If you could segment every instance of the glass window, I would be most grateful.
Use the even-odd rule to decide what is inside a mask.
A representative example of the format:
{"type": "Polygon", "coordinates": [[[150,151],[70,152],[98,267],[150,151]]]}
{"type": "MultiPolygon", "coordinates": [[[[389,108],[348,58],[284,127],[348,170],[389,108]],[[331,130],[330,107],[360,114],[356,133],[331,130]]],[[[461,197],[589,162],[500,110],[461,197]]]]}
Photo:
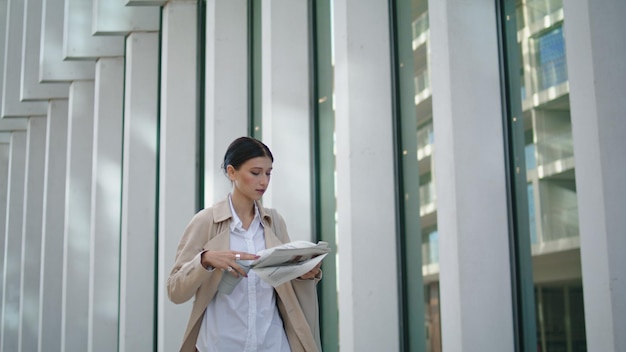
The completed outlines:
{"type": "MultiPolygon", "coordinates": [[[[424,351],[433,352],[439,352],[442,348],[440,318],[439,283],[439,240],[437,228],[437,197],[435,189],[436,176],[434,165],[434,136],[432,102],[432,95],[430,83],[430,31],[428,11],[428,2],[424,0],[411,0],[411,20],[415,29],[412,39],[412,53],[414,60],[413,75],[416,81],[415,88],[414,110],[411,118],[418,127],[416,136],[418,167],[418,175],[414,175],[412,179],[404,180],[408,182],[419,183],[419,217],[414,216],[405,220],[412,221],[419,218],[419,229],[423,256],[422,261],[422,271],[425,296],[425,304],[424,315],[426,330],[425,346],[420,346],[424,351]]],[[[406,232],[406,236],[413,235],[406,232]]]]}
{"type": "Polygon", "coordinates": [[[428,9],[428,1],[424,0],[395,1],[395,27],[391,30],[396,33],[394,40],[397,60],[394,64],[397,76],[395,81],[398,85],[395,91],[398,103],[398,128],[400,177],[399,181],[403,200],[400,205],[402,211],[400,248],[403,264],[403,282],[406,283],[402,293],[403,334],[402,351],[441,351],[441,338],[439,292],[439,240],[437,228],[437,198],[435,190],[436,174],[434,166],[434,138],[432,104],[432,95],[430,81],[430,37],[428,9]]]}
{"type": "Polygon", "coordinates": [[[519,326],[531,326],[535,328],[532,342],[536,338],[537,348],[527,346],[525,350],[535,350],[544,352],[567,351],[586,351],[579,233],[577,196],[575,182],[575,158],[573,149],[567,64],[563,28],[564,18],[561,0],[507,0],[505,7],[515,8],[515,19],[517,24],[505,27],[516,32],[505,34],[508,50],[506,58],[508,69],[506,74],[513,78],[508,93],[513,116],[522,116],[524,123],[513,125],[523,137],[523,142],[513,143],[513,151],[525,161],[525,172],[518,173],[526,187],[527,209],[517,209],[520,221],[527,221],[528,231],[517,236],[518,248],[527,248],[530,252],[519,256],[529,258],[528,267],[532,267],[532,282],[534,286],[534,313],[523,317],[533,317],[535,321],[529,325],[522,322],[519,326]],[[517,100],[520,107],[514,108],[517,100]]]}

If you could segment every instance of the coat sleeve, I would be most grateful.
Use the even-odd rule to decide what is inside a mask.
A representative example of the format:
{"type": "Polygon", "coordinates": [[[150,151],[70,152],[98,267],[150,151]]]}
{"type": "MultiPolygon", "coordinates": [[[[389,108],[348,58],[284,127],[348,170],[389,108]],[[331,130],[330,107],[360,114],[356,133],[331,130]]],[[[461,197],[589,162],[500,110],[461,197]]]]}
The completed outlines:
{"type": "Polygon", "coordinates": [[[186,302],[194,296],[200,285],[211,277],[214,272],[205,269],[201,263],[201,255],[204,250],[204,245],[208,242],[210,233],[214,227],[212,212],[210,209],[205,209],[196,214],[187,226],[182,236],[178,246],[174,265],[167,282],[168,297],[174,303],[178,304],[186,302]]]}

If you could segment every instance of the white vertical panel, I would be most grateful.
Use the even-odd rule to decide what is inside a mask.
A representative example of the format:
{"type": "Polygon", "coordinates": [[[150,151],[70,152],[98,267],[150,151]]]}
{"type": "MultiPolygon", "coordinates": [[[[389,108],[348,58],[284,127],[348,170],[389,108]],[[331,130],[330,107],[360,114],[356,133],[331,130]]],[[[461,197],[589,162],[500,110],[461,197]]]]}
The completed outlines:
{"type": "Polygon", "coordinates": [[[94,81],[75,81],[70,85],[67,155],[67,166],[65,206],[63,281],[62,351],[86,351],[88,335],[88,313],[90,242],[90,222],[93,134],[94,96],[94,81]]]}
{"type": "Polygon", "coordinates": [[[40,269],[42,265],[40,258],[42,247],[42,219],[44,174],[46,123],[45,117],[30,117],[27,133],[25,182],[24,193],[24,202],[22,242],[22,268],[20,312],[21,331],[20,342],[22,351],[37,351],[39,335],[39,323],[40,269]]]}
{"type": "Polygon", "coordinates": [[[153,328],[155,316],[154,305],[155,274],[152,270],[156,259],[156,180],[158,84],[158,59],[159,53],[158,32],[133,33],[127,38],[123,165],[121,247],[120,312],[120,337],[119,351],[153,351],[153,328]]]}
{"type": "Polygon", "coordinates": [[[20,323],[19,310],[21,298],[20,292],[21,282],[21,255],[24,195],[26,136],[26,131],[12,132],[11,140],[8,181],[6,204],[6,224],[3,232],[5,248],[3,255],[4,263],[4,269],[2,277],[3,283],[2,308],[2,319],[0,323],[0,340],[2,344],[0,348],[3,351],[19,351],[19,333],[20,323]]]}
{"type": "Polygon", "coordinates": [[[277,208],[286,220],[292,240],[312,240],[312,155],[309,68],[309,51],[308,0],[273,0],[262,2],[262,104],[262,112],[263,140],[271,149],[275,158],[272,183],[263,199],[268,206],[277,208]]]}
{"type": "Polygon", "coordinates": [[[21,130],[26,130],[28,122],[28,118],[23,117],[25,118],[4,118],[0,119],[0,131],[8,131],[6,132],[21,130]]]}
{"type": "Polygon", "coordinates": [[[92,33],[95,35],[115,35],[125,35],[132,31],[155,31],[159,29],[160,8],[155,6],[141,7],[126,6],[126,0],[91,0],[93,3],[93,16],[92,33]]]}
{"type": "Polygon", "coordinates": [[[229,1],[207,0],[206,6],[206,40],[205,53],[206,57],[205,106],[205,204],[209,205],[224,198],[230,189],[230,183],[220,168],[227,146],[236,138],[248,134],[248,86],[247,9],[246,0],[233,0],[229,1]]]}
{"type": "Polygon", "coordinates": [[[105,58],[98,60],[96,67],[95,98],[94,103],[94,130],[93,171],[91,193],[91,244],[89,302],[89,351],[110,351],[112,346],[117,346],[118,338],[119,279],[121,191],[122,159],[123,101],[124,69],[124,57],[117,58],[105,58]]]}
{"type": "Polygon", "coordinates": [[[508,351],[514,346],[510,264],[508,234],[507,197],[501,99],[496,10],[494,2],[471,3],[457,0],[431,1],[429,5],[433,105],[434,127],[436,150],[434,154],[437,192],[441,298],[441,315],[442,337],[448,351],[508,351]],[[480,82],[480,89],[476,89],[476,82],[480,82]]]}
{"type": "Polygon", "coordinates": [[[0,112],[2,109],[3,92],[4,80],[4,64],[5,60],[6,40],[6,34],[7,24],[6,26],[7,18],[7,0],[0,0],[0,112]]]}
{"type": "Polygon", "coordinates": [[[0,100],[0,117],[17,117],[24,116],[45,115],[47,107],[47,103],[43,102],[22,102],[20,97],[21,85],[22,50],[23,16],[24,5],[23,0],[7,0],[6,31],[5,39],[4,56],[3,79],[3,85],[0,100]]]}
{"type": "MultiPolygon", "coordinates": [[[[10,146],[10,132],[0,132],[0,252],[2,255],[2,260],[0,260],[0,272],[4,278],[4,259],[6,255],[5,248],[6,250],[5,241],[6,223],[7,215],[8,185],[10,146]]],[[[3,315],[4,279],[0,279],[0,352],[2,349],[2,327],[3,315]]]]}
{"type": "Polygon", "coordinates": [[[122,56],[124,53],[124,37],[120,36],[102,36],[96,37],[92,35],[92,24],[93,4],[92,0],[65,0],[65,18],[63,48],[63,54],[66,59],[95,59],[99,57],[109,57],[122,56]]]}
{"type": "Polygon", "coordinates": [[[41,23],[42,16],[43,0],[24,0],[24,31],[22,48],[23,52],[22,56],[21,89],[21,98],[24,100],[47,100],[51,98],[67,98],[69,89],[68,83],[40,83],[39,67],[41,48],[42,22],[41,23]]]}
{"type": "Polygon", "coordinates": [[[564,26],[566,45],[574,151],[576,163],[576,185],[580,231],[581,254],[587,345],[589,351],[617,352],[626,350],[626,335],[623,330],[626,325],[626,278],[624,253],[626,249],[626,218],[624,214],[626,207],[626,189],[624,185],[626,145],[624,138],[626,134],[626,101],[623,96],[626,85],[626,40],[624,34],[624,17],[626,13],[626,2],[617,0],[589,1],[577,1],[565,0],[563,4],[565,21],[564,26]]]}
{"type": "Polygon", "coordinates": [[[68,100],[50,100],[47,118],[45,167],[44,176],[43,222],[42,226],[41,283],[39,327],[40,336],[37,352],[48,352],[61,351],[61,341],[62,301],[64,243],[66,184],[67,166],[68,100]]]}
{"type": "Polygon", "coordinates": [[[63,44],[64,22],[65,17],[64,8],[64,0],[43,0],[43,10],[41,30],[40,56],[39,60],[40,68],[39,79],[44,82],[66,81],[77,80],[86,80],[93,79],[95,74],[95,63],[92,61],[66,61],[63,52],[63,44]]]}
{"type": "Polygon", "coordinates": [[[157,283],[159,324],[157,336],[158,350],[163,352],[179,350],[191,309],[191,301],[183,305],[175,305],[168,300],[165,288],[168,276],[173,265],[178,243],[184,229],[196,210],[196,201],[198,196],[196,164],[197,152],[197,96],[195,92],[197,76],[196,69],[197,41],[197,5],[193,2],[171,2],[163,8],[161,80],[160,138],[159,203],[159,236],[158,279],[157,283]]]}
{"type": "Polygon", "coordinates": [[[340,349],[350,351],[399,351],[399,323],[397,283],[396,223],[393,138],[392,132],[393,122],[392,114],[388,1],[382,0],[342,0],[334,2],[333,8],[334,16],[336,120],[336,171],[337,179],[338,263],[340,334],[340,349]],[[381,258],[376,264],[372,265],[373,258],[381,258]],[[374,285],[371,278],[376,278],[374,285]]]}
{"type": "MultiPolygon", "coordinates": [[[[2,110],[2,106],[4,81],[5,54],[6,32],[7,27],[6,23],[7,7],[7,0],[0,0],[0,110],[2,110]]],[[[22,117],[20,118],[9,118],[11,119],[0,118],[0,131],[6,131],[25,130],[27,125],[27,118],[22,117]]],[[[10,133],[8,134],[3,134],[3,140],[10,137],[10,133]]],[[[6,143],[10,143],[7,140],[6,143]]]]}

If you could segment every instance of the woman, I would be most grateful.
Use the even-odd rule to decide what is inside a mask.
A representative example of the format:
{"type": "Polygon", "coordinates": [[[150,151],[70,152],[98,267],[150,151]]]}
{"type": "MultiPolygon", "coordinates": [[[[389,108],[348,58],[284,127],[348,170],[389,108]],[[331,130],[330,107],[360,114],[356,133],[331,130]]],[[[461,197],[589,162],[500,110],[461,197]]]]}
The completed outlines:
{"type": "Polygon", "coordinates": [[[242,137],[232,142],[225,153],[223,168],[232,185],[231,193],[222,201],[197,213],[189,223],[178,246],[175,263],[167,283],[169,299],[175,303],[183,303],[195,296],[193,307],[180,351],[220,352],[231,351],[258,351],[277,352],[320,351],[317,298],[315,285],[322,276],[318,266],[299,278],[274,288],[255,275],[253,270],[248,272],[240,265],[241,261],[250,261],[258,258],[254,253],[289,241],[284,220],[275,210],[262,207],[260,200],[269,185],[273,160],[272,153],[266,145],[254,138],[242,137]],[[223,274],[242,278],[230,294],[218,292],[217,288],[223,274]],[[299,302],[311,302],[302,307],[299,302]]]}

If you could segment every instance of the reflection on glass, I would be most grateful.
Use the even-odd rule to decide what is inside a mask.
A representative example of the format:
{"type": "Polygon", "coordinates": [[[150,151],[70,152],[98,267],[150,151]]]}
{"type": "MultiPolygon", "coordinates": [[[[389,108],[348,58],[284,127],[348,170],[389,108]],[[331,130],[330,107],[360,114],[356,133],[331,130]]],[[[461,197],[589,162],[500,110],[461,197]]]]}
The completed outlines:
{"type": "Polygon", "coordinates": [[[577,199],[575,182],[573,146],[570,113],[569,91],[563,22],[562,0],[517,0],[517,39],[521,57],[520,78],[521,84],[520,91],[511,94],[521,94],[524,119],[529,223],[531,239],[537,322],[537,351],[545,352],[562,351],[570,352],[586,351],[583,305],[582,276],[580,269],[580,254],[577,199]]]}
{"type": "Polygon", "coordinates": [[[412,0],[411,4],[412,8],[411,16],[414,90],[415,94],[414,101],[415,106],[417,131],[416,130],[417,147],[419,194],[419,209],[422,245],[422,270],[424,286],[425,323],[426,335],[425,351],[434,352],[441,351],[440,307],[439,302],[439,241],[436,216],[437,210],[437,196],[435,190],[434,147],[434,138],[432,104],[432,96],[430,82],[430,33],[429,28],[428,5],[427,0],[412,0]]]}
{"type": "Polygon", "coordinates": [[[583,311],[581,308],[583,304],[582,288],[574,282],[572,283],[564,283],[557,285],[537,285],[535,292],[538,301],[537,308],[538,343],[538,351],[561,351],[582,352],[586,351],[585,329],[583,311]]]}

